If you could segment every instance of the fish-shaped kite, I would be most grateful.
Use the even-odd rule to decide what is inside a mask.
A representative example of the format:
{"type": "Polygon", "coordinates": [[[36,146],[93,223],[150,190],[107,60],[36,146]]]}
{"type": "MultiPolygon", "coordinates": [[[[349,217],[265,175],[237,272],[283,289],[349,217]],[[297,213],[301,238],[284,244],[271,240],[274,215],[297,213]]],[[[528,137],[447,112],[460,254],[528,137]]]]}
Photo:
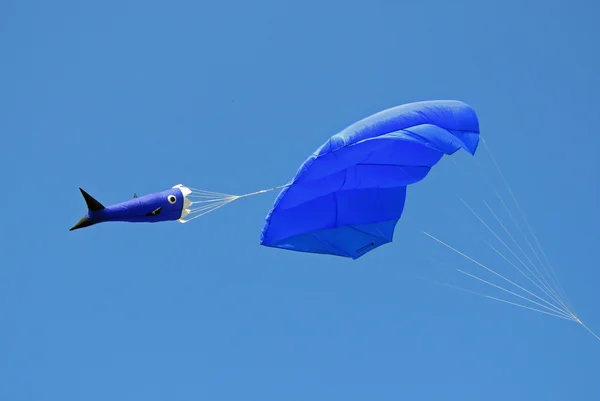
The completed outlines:
{"type": "Polygon", "coordinates": [[[86,227],[103,222],[117,221],[122,222],[148,222],[152,223],[156,222],[173,221],[178,220],[182,221],[190,212],[188,208],[192,203],[187,197],[192,191],[188,188],[180,184],[167,190],[138,197],[134,193],[134,198],[130,200],[106,207],[82,189],[79,188],[88,207],[88,213],[73,226],[70,231],[86,227]]]}

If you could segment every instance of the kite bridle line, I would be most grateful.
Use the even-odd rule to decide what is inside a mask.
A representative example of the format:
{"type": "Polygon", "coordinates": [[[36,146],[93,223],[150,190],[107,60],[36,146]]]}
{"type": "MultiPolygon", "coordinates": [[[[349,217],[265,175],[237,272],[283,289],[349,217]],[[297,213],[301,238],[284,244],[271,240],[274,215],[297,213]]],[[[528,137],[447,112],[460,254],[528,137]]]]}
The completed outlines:
{"type": "Polygon", "coordinates": [[[454,269],[471,278],[540,307],[546,310],[475,292],[441,282],[441,284],[518,307],[572,321],[580,325],[600,341],[600,337],[583,323],[574,311],[573,307],[551,264],[513,191],[486,141],[482,135],[481,140],[491,159],[493,167],[499,175],[504,186],[517,209],[518,213],[512,213],[509,207],[490,177],[486,174],[478,159],[474,161],[479,166],[477,170],[494,195],[498,200],[525,243],[520,245],[516,238],[518,233],[511,233],[508,226],[492,208],[490,204],[483,199],[483,203],[490,214],[497,222],[508,238],[503,241],[498,233],[470,206],[462,198],[458,198],[468,210],[493,236],[510,254],[505,254],[486,240],[483,241],[510,266],[516,270],[538,289],[539,293],[533,288],[527,289],[510,280],[490,267],[425,231],[423,233],[443,246],[511,285],[525,293],[521,295],[517,294],[501,285],[495,284],[457,268],[454,269]],[[542,301],[545,305],[535,302],[532,297],[542,301]],[[517,216],[522,219],[521,225],[517,221],[517,216]],[[510,243],[517,248],[512,250],[510,243]],[[517,253],[523,254],[520,258],[517,253]],[[528,255],[527,249],[532,253],[528,255]],[[515,259],[511,260],[510,255],[515,259]]]}
{"type": "Polygon", "coordinates": [[[291,182],[287,184],[240,195],[236,195],[209,191],[188,187],[192,192],[187,195],[189,203],[187,208],[189,211],[188,216],[193,216],[185,220],[182,219],[178,220],[182,223],[186,223],[216,210],[238,199],[266,193],[287,187],[291,185],[291,182]]]}

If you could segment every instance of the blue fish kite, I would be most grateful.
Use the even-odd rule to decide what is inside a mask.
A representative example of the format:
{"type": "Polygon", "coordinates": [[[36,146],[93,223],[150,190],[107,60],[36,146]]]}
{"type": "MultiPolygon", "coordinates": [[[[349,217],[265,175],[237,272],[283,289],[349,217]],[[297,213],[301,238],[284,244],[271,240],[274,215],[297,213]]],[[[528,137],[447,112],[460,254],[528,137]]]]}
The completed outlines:
{"type": "Polygon", "coordinates": [[[190,189],[182,185],[176,185],[171,189],[138,197],[134,195],[133,199],[106,207],[82,189],[80,190],[87,205],[88,213],[71,228],[70,231],[86,227],[103,222],[159,222],[181,220],[187,216],[190,212],[188,208],[192,203],[187,197],[191,193],[190,189]]]}
{"type": "Polygon", "coordinates": [[[387,109],[356,122],[330,138],[302,164],[288,186],[281,191],[267,215],[261,238],[261,245],[295,251],[334,255],[356,259],[384,244],[392,242],[395,228],[404,210],[408,186],[423,180],[444,155],[450,155],[462,148],[473,156],[480,140],[479,122],[475,111],[462,101],[442,100],[411,103],[387,109]]]}

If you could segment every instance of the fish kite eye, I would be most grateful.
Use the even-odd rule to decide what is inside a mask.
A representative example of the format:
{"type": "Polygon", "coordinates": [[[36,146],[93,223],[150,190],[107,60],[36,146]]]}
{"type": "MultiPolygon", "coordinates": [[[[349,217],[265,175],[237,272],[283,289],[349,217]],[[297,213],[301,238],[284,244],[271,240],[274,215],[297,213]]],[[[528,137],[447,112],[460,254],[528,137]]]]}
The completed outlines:
{"type": "Polygon", "coordinates": [[[168,199],[168,200],[171,204],[175,204],[177,199],[176,198],[174,195],[169,195],[167,199],[168,199]]]}

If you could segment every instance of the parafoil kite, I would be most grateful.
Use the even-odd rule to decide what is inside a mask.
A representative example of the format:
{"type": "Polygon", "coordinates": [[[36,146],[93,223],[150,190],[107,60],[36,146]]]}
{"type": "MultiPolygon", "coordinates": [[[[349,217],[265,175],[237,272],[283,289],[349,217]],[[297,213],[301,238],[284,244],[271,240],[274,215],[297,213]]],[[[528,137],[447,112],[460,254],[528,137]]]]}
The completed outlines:
{"type": "Polygon", "coordinates": [[[281,191],[268,215],[262,231],[261,245],[305,252],[336,255],[356,259],[382,245],[392,241],[395,227],[404,209],[407,186],[425,178],[431,169],[445,154],[450,155],[461,148],[474,155],[479,142],[479,125],[477,115],[471,107],[461,101],[423,101],[399,106],[379,112],[349,126],[329,139],[303,163],[289,185],[281,191]]]}

